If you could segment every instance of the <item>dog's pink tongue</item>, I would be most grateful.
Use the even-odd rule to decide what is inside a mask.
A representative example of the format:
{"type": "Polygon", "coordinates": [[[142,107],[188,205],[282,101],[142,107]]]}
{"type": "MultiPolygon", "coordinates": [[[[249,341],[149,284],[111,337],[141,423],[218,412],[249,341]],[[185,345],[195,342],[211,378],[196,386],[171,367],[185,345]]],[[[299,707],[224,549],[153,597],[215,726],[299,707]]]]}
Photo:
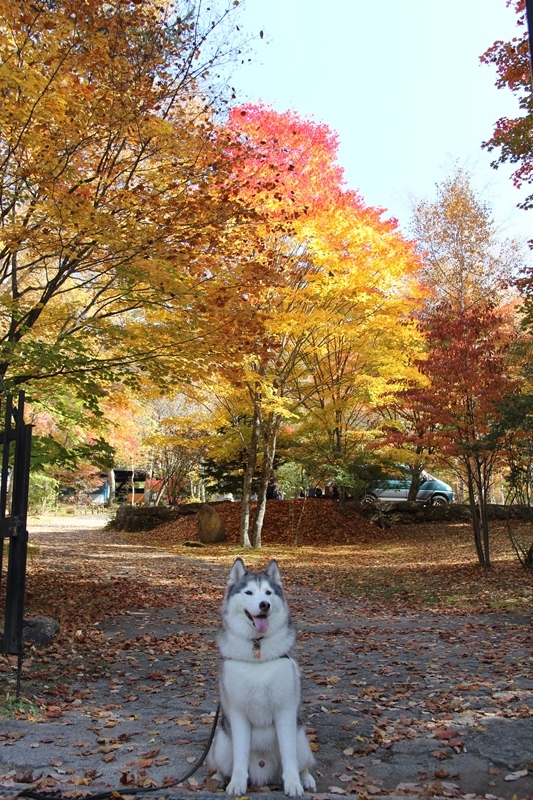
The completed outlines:
{"type": "Polygon", "coordinates": [[[261,617],[257,616],[253,618],[253,622],[255,627],[258,632],[262,634],[266,633],[269,625],[269,621],[267,617],[261,617]]]}

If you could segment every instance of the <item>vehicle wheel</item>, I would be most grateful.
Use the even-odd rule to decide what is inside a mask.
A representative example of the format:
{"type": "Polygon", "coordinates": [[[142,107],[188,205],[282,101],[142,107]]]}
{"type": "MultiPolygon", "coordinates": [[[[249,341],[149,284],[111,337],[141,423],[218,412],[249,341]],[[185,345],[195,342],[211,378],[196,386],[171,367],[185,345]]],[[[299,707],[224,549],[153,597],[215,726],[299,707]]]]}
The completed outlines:
{"type": "Polygon", "coordinates": [[[362,498],[361,500],[361,504],[365,506],[373,506],[377,500],[376,496],[370,493],[366,493],[362,498]]]}
{"type": "Polygon", "coordinates": [[[446,498],[444,496],[440,495],[435,495],[431,500],[431,504],[434,505],[446,505],[448,502],[446,498]]]}

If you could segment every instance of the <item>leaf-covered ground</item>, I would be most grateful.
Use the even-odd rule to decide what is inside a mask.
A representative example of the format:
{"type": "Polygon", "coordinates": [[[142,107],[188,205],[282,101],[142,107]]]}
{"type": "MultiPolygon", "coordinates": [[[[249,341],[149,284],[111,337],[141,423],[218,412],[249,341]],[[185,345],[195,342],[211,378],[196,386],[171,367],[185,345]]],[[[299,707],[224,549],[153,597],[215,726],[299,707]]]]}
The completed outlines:
{"type": "MultiPolygon", "coordinates": [[[[217,656],[214,641],[227,572],[236,555],[243,555],[248,566],[263,568],[272,556],[278,559],[299,632],[298,656],[304,679],[303,716],[317,756],[317,778],[321,798],[349,792],[364,795],[531,798],[533,793],[533,644],[531,626],[533,575],[519,565],[502,523],[493,523],[493,569],[478,568],[469,524],[429,523],[382,530],[352,511],[344,518],[333,501],[269,501],[261,551],[241,550],[238,544],[240,504],[220,504],[229,539],[221,545],[197,548],[186,545],[197,538],[196,517],[185,517],[144,534],[105,530],[96,518],[31,520],[27,614],[51,615],[61,623],[61,631],[50,647],[26,648],[20,705],[14,701],[14,659],[0,658],[0,711],[3,699],[4,722],[0,724],[0,796],[31,785],[48,791],[78,786],[78,793],[106,786],[149,786],[175,776],[196,759],[203,746],[216,701],[217,656]]],[[[193,779],[192,788],[212,789],[205,769],[193,779]]],[[[515,531],[529,547],[532,527],[524,525],[515,531]]]]}
{"type": "MultiPolygon", "coordinates": [[[[69,518],[34,521],[35,536],[30,522],[30,555],[28,567],[26,615],[47,615],[59,621],[62,631],[47,651],[29,659],[25,666],[35,677],[75,675],[81,661],[90,663],[90,673],[98,676],[114,658],[102,645],[99,625],[107,618],[123,615],[125,608],[162,608],[180,604],[184,595],[196,595],[213,616],[218,613],[221,587],[214,587],[202,577],[200,585],[194,563],[201,571],[206,562],[229,568],[236,555],[243,555],[250,568],[262,568],[274,556],[282,566],[286,587],[302,585],[324,594],[325,600],[339,596],[352,599],[368,614],[400,613],[406,609],[461,613],[515,612],[530,615],[533,609],[533,571],[524,569],[514,554],[504,522],[492,522],[492,569],[482,569],[477,563],[471,528],[468,523],[436,523],[403,525],[385,531],[350,509],[345,517],[333,501],[317,500],[269,501],[260,550],[239,548],[240,503],[223,503],[216,506],[225,522],[227,541],[221,544],[196,548],[187,545],[197,539],[197,516],[186,516],[143,533],[102,532],[97,547],[73,531],[69,518]],[[191,566],[185,571],[175,568],[175,556],[186,557],[191,566]]],[[[524,522],[514,529],[525,544],[533,541],[533,525],[524,522]]],[[[92,523],[101,524],[96,518],[86,517],[92,523]]]]}
{"type": "MultiPolygon", "coordinates": [[[[249,563],[261,565],[270,557],[280,558],[296,580],[353,596],[368,604],[474,611],[505,610],[531,612],[533,605],[533,571],[522,568],[514,552],[505,522],[491,523],[492,569],[483,569],[478,566],[471,525],[463,522],[402,525],[384,531],[350,507],[344,516],[334,501],[311,498],[297,501],[269,501],[262,536],[262,550],[246,552],[249,563]]],[[[121,534],[127,541],[146,544],[195,557],[212,559],[229,563],[239,552],[240,503],[221,503],[215,507],[224,520],[227,539],[224,544],[202,548],[199,552],[183,546],[197,539],[197,520],[195,516],[186,516],[147,533],[121,534]]],[[[532,523],[514,522],[514,531],[528,548],[533,541],[532,523]]]]}

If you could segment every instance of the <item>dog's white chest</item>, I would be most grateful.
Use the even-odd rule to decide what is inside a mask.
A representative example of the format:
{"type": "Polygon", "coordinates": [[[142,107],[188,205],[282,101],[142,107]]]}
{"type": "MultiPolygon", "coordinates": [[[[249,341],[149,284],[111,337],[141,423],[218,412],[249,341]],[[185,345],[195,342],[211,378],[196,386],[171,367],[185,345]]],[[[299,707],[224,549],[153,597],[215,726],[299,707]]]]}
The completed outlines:
{"type": "Polygon", "coordinates": [[[299,676],[294,662],[288,658],[280,658],[265,662],[245,662],[229,660],[224,662],[222,667],[221,684],[224,705],[239,709],[254,725],[271,724],[279,708],[297,707],[299,702],[299,676]]]}

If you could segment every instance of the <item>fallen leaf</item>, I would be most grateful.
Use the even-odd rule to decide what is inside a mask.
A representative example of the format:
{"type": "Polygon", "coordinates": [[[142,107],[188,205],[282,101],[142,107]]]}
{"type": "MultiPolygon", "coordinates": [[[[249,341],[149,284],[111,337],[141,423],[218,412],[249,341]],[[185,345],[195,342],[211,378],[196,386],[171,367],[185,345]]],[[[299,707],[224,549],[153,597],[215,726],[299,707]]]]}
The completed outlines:
{"type": "Polygon", "coordinates": [[[436,750],[431,752],[431,755],[436,758],[440,760],[443,760],[449,758],[450,756],[449,752],[441,750],[436,750]]]}
{"type": "Polygon", "coordinates": [[[506,775],[504,778],[505,781],[514,781],[519,779],[528,775],[528,770],[527,769],[523,770],[522,770],[506,775]]]}

